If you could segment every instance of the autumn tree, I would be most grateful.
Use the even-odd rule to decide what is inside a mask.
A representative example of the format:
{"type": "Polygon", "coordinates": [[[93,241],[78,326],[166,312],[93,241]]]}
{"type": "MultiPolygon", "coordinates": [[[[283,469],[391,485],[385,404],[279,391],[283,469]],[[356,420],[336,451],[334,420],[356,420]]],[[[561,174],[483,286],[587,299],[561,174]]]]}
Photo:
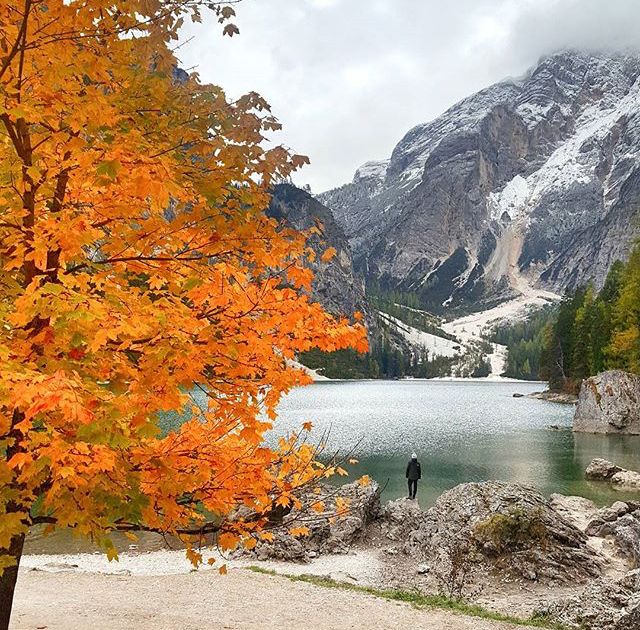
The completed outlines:
{"type": "MultiPolygon", "coordinates": [[[[263,433],[272,423],[281,393],[308,379],[290,361],[300,351],[367,347],[362,326],[330,316],[307,296],[311,275],[305,265],[305,237],[265,218],[269,186],[305,161],[266,141],[265,134],[279,127],[265,102],[254,93],[231,103],[220,88],[200,83],[197,76],[179,71],[171,47],[185,18],[199,20],[201,10],[214,10],[229,35],[234,33],[231,5],[186,0],[5,0],[0,3],[0,548],[0,628],[7,628],[17,571],[25,536],[33,525],[75,529],[114,556],[111,532],[146,530],[183,536],[198,532],[217,532],[222,547],[254,544],[273,507],[296,504],[298,490],[333,472],[317,460],[315,450],[290,436],[277,451],[263,446],[263,433]],[[161,414],[186,409],[191,418],[165,436],[158,431],[161,414]],[[207,405],[192,405],[189,393],[195,387],[206,394],[207,405]]],[[[187,549],[195,564],[203,559],[196,550],[187,549]]]]}
{"type": "Polygon", "coordinates": [[[613,309],[613,319],[614,329],[612,339],[608,351],[610,365],[640,374],[640,242],[634,248],[627,263],[619,274],[619,284],[613,309]]]}

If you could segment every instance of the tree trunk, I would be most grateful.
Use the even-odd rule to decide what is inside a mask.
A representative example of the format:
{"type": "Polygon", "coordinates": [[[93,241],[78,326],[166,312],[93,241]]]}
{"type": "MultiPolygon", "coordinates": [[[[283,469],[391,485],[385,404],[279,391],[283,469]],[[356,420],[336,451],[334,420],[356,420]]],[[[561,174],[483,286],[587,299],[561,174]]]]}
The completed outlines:
{"type": "Polygon", "coordinates": [[[16,582],[17,581],[19,565],[22,554],[25,537],[24,534],[11,539],[9,550],[0,550],[0,554],[7,554],[15,558],[17,564],[6,568],[0,578],[0,630],[8,630],[16,582]]]}

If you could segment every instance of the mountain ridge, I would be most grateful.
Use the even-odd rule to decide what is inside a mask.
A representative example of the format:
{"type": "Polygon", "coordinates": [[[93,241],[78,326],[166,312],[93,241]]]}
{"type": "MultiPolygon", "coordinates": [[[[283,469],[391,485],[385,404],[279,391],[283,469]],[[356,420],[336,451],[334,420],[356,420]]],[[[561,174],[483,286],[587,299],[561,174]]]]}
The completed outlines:
{"type": "Polygon", "coordinates": [[[424,307],[434,310],[483,309],[521,295],[530,286],[557,293],[590,280],[600,287],[609,267],[617,258],[624,259],[638,230],[633,224],[640,202],[640,53],[595,53],[563,51],[543,58],[521,78],[504,80],[462,100],[434,120],[412,127],[395,147],[389,159],[360,166],[352,182],[317,196],[333,213],[349,239],[358,268],[370,284],[383,288],[416,293],[424,307]]]}

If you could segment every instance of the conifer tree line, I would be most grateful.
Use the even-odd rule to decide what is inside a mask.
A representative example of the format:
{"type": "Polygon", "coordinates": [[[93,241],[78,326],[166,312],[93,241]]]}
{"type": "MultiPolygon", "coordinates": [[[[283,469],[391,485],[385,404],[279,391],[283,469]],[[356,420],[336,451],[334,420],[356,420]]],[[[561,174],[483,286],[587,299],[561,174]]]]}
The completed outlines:
{"type": "Polygon", "coordinates": [[[558,309],[554,306],[548,306],[533,313],[524,320],[511,323],[495,330],[491,340],[496,343],[507,346],[507,361],[503,375],[507,377],[526,380],[540,380],[541,360],[545,346],[545,329],[554,319],[558,309]]]}
{"type": "Polygon", "coordinates": [[[602,289],[597,293],[592,285],[581,287],[563,299],[553,320],[547,324],[543,330],[544,345],[540,358],[540,376],[549,382],[551,389],[572,392],[577,392],[583,379],[608,369],[620,369],[640,374],[640,242],[634,248],[627,263],[618,261],[613,264],[602,289]]]}

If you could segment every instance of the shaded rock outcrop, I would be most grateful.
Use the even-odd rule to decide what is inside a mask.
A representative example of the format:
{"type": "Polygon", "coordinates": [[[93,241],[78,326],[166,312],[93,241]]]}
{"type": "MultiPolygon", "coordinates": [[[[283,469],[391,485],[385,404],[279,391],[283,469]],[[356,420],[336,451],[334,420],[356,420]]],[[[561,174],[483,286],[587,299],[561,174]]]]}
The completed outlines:
{"type": "Polygon", "coordinates": [[[313,235],[307,242],[316,254],[316,260],[310,263],[314,276],[312,287],[312,296],[332,314],[349,317],[356,311],[368,312],[363,280],[354,271],[350,247],[342,229],[336,222],[330,210],[305,191],[290,184],[279,184],[274,187],[270,206],[267,210],[267,215],[296,229],[303,231],[316,227],[320,234],[313,235]],[[329,247],[335,248],[337,254],[327,263],[321,262],[322,253],[329,247]]]}
{"type": "Polygon", "coordinates": [[[580,391],[572,429],[578,432],[640,435],[640,376],[632,374],[619,370],[610,370],[586,379],[582,384],[580,391]]]}
{"type": "Polygon", "coordinates": [[[597,576],[601,573],[601,557],[587,545],[587,536],[556,510],[550,502],[534,489],[523,485],[496,481],[462,484],[441,495],[434,506],[428,510],[408,536],[406,546],[408,551],[421,553],[427,562],[437,558],[442,549],[458,545],[468,545],[471,540],[477,551],[475,562],[501,574],[529,580],[572,583],[597,576]]]}
{"type": "Polygon", "coordinates": [[[616,580],[602,578],[589,583],[579,594],[540,608],[539,614],[552,619],[569,627],[585,630],[638,630],[640,626],[640,570],[635,570],[616,580]]]}

